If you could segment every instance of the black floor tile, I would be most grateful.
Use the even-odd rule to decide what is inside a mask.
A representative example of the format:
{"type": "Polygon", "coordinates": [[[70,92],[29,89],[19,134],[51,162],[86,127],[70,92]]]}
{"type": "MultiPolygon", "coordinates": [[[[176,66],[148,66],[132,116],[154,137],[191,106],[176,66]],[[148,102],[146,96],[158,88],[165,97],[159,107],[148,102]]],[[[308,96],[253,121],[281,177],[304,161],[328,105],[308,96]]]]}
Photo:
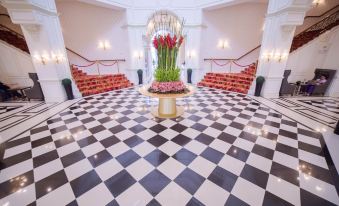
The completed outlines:
{"type": "Polygon", "coordinates": [[[275,162],[273,162],[271,168],[270,174],[275,175],[275,176],[291,183],[297,186],[299,186],[299,182],[298,178],[299,176],[299,172],[295,170],[280,164],[275,162]]]}
{"type": "Polygon", "coordinates": [[[243,178],[251,182],[256,185],[261,187],[266,190],[266,186],[268,181],[269,174],[250,165],[246,164],[243,169],[240,175],[243,178]]]}
{"type": "Polygon", "coordinates": [[[52,151],[45,153],[39,156],[33,158],[33,164],[34,168],[36,168],[49,162],[59,158],[58,154],[56,150],[52,150],[52,151]]]}
{"type": "Polygon", "coordinates": [[[86,158],[82,151],[80,150],[73,152],[64,156],[60,158],[64,168],[65,168],[77,162],[81,161],[81,160],[86,158]]]}
{"type": "Polygon", "coordinates": [[[130,147],[131,148],[132,148],[138,145],[144,141],[144,140],[139,137],[140,136],[135,135],[131,137],[125,140],[124,139],[124,143],[130,147]]]}
{"type": "Polygon", "coordinates": [[[105,183],[107,187],[115,198],[119,196],[120,194],[126,190],[136,182],[136,181],[126,170],[122,170],[122,171],[105,181],[105,183]]]}
{"type": "Polygon", "coordinates": [[[165,153],[157,149],[153,151],[144,157],[144,159],[145,159],[149,162],[154,166],[156,167],[160,165],[166,160],[170,157],[165,153]]]}
{"type": "Polygon", "coordinates": [[[113,135],[111,136],[106,138],[100,141],[101,144],[106,148],[111,147],[111,146],[116,144],[120,142],[120,140],[116,137],[113,135]]]}
{"type": "Polygon", "coordinates": [[[89,157],[88,158],[89,161],[94,168],[97,167],[102,164],[112,159],[113,158],[107,150],[104,150],[96,154],[89,157]]]}
{"type": "Polygon", "coordinates": [[[225,206],[249,206],[249,205],[235,196],[231,194],[230,195],[227,200],[225,204],[225,206]]]}
{"type": "Polygon", "coordinates": [[[207,148],[199,155],[210,161],[216,164],[218,164],[224,155],[220,152],[212,148],[208,148],[210,147],[207,148]]]}
{"type": "Polygon", "coordinates": [[[48,190],[52,191],[67,183],[68,181],[68,180],[64,171],[65,170],[61,170],[57,172],[43,179],[42,179],[35,183],[36,195],[36,197],[37,199],[45,195],[50,191],[48,190]]]}
{"type": "Polygon", "coordinates": [[[267,191],[265,193],[263,204],[263,206],[282,205],[280,206],[292,206],[294,205],[290,203],[271,193],[267,191]]]}
{"type": "Polygon", "coordinates": [[[73,192],[76,198],[80,196],[94,187],[102,182],[100,178],[95,171],[96,170],[92,170],[75,179],[70,182],[73,192]]]}
{"type": "Polygon", "coordinates": [[[154,197],[155,196],[165,187],[172,181],[158,170],[154,170],[151,172],[139,181],[142,186],[154,197]]]}
{"type": "Polygon", "coordinates": [[[237,176],[230,172],[218,166],[217,166],[209,176],[208,179],[217,185],[229,192],[231,192],[232,189],[235,184],[236,180],[237,180],[237,176]]]}
{"type": "Polygon", "coordinates": [[[132,150],[128,150],[128,151],[122,154],[117,157],[116,158],[121,165],[126,168],[128,166],[133,163],[139,159],[140,159],[140,157],[137,153],[132,150]]]}
{"type": "Polygon", "coordinates": [[[175,159],[183,164],[187,166],[188,165],[197,157],[197,155],[184,148],[183,148],[177,152],[177,153],[172,156],[175,159]]]}
{"type": "Polygon", "coordinates": [[[185,136],[185,135],[180,134],[178,135],[172,139],[170,140],[181,146],[183,146],[190,142],[191,140],[190,138],[185,136]]]}
{"type": "Polygon", "coordinates": [[[206,145],[212,144],[210,143],[213,142],[214,138],[210,136],[203,133],[199,134],[195,139],[196,140],[206,145]]]}
{"type": "Polygon", "coordinates": [[[168,141],[167,139],[159,135],[157,135],[153,137],[147,140],[147,141],[156,147],[159,147],[168,141]]]}
{"type": "Polygon", "coordinates": [[[94,143],[98,141],[97,140],[94,136],[90,135],[92,136],[86,137],[84,138],[79,140],[78,142],[77,140],[78,145],[82,148],[94,143]]]}
{"type": "Polygon", "coordinates": [[[196,173],[192,170],[188,168],[185,169],[185,170],[176,177],[174,181],[183,188],[191,194],[193,195],[198,189],[205,180],[205,178],[196,173]]]}

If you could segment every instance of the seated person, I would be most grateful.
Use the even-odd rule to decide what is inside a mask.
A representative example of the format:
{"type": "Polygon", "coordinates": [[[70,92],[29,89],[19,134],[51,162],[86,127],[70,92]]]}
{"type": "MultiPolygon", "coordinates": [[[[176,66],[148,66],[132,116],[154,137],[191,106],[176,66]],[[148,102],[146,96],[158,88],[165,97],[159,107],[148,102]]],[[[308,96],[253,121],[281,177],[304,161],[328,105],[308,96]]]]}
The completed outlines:
{"type": "Polygon", "coordinates": [[[12,97],[16,97],[20,98],[22,95],[16,91],[10,91],[10,87],[5,84],[1,82],[0,83],[0,94],[2,98],[2,100],[6,100],[12,97]]]}
{"type": "Polygon", "coordinates": [[[309,81],[308,84],[306,88],[306,92],[307,96],[311,95],[313,92],[315,88],[315,85],[320,85],[326,83],[327,80],[325,76],[322,75],[319,79],[309,81]]]}

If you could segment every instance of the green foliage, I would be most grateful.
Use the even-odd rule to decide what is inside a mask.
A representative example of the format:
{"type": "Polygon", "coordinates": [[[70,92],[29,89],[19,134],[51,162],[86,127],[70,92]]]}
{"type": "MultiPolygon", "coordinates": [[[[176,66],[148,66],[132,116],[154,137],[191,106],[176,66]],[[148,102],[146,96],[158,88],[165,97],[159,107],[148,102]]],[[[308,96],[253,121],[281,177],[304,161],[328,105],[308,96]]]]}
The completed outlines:
{"type": "Polygon", "coordinates": [[[265,79],[263,76],[258,76],[256,79],[256,82],[258,83],[262,83],[266,80],[265,79]]]}
{"type": "Polygon", "coordinates": [[[155,70],[155,75],[154,75],[157,82],[166,82],[179,81],[180,79],[180,70],[179,68],[171,69],[163,69],[159,68],[155,70]]]}
{"type": "Polygon", "coordinates": [[[72,84],[72,81],[70,79],[66,78],[62,80],[62,85],[68,85],[72,84]]]}

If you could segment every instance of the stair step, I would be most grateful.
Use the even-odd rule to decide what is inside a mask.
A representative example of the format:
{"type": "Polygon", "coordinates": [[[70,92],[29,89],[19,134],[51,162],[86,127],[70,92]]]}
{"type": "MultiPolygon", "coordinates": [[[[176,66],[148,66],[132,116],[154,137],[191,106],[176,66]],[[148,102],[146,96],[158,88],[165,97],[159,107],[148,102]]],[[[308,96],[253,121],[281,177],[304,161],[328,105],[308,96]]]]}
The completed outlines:
{"type": "Polygon", "coordinates": [[[79,90],[82,94],[82,96],[85,96],[97,94],[110,91],[115,90],[126,88],[133,86],[133,83],[132,83],[128,80],[124,74],[116,74],[94,75],[89,75],[76,67],[73,66],[71,69],[71,72],[74,79],[79,90]]]}

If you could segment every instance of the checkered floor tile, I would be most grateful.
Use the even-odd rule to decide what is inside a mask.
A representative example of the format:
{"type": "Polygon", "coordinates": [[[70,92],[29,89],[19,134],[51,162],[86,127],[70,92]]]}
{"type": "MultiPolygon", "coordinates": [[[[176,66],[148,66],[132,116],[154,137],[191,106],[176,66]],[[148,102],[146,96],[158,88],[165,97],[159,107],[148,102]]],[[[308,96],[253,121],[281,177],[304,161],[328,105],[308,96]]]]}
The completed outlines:
{"type": "Polygon", "coordinates": [[[185,106],[186,112],[182,117],[174,119],[155,119],[149,112],[150,106],[157,103],[139,94],[133,88],[85,98],[68,109],[37,126],[26,133],[4,144],[4,154],[0,176],[0,205],[138,205],[300,205],[339,205],[338,195],[323,150],[323,141],[321,135],[241,94],[204,88],[198,88],[194,96],[178,101],[185,106]]]}
{"type": "Polygon", "coordinates": [[[300,101],[307,104],[323,109],[327,111],[333,112],[334,113],[339,114],[339,99],[320,99],[316,100],[298,100],[300,101]]]}

